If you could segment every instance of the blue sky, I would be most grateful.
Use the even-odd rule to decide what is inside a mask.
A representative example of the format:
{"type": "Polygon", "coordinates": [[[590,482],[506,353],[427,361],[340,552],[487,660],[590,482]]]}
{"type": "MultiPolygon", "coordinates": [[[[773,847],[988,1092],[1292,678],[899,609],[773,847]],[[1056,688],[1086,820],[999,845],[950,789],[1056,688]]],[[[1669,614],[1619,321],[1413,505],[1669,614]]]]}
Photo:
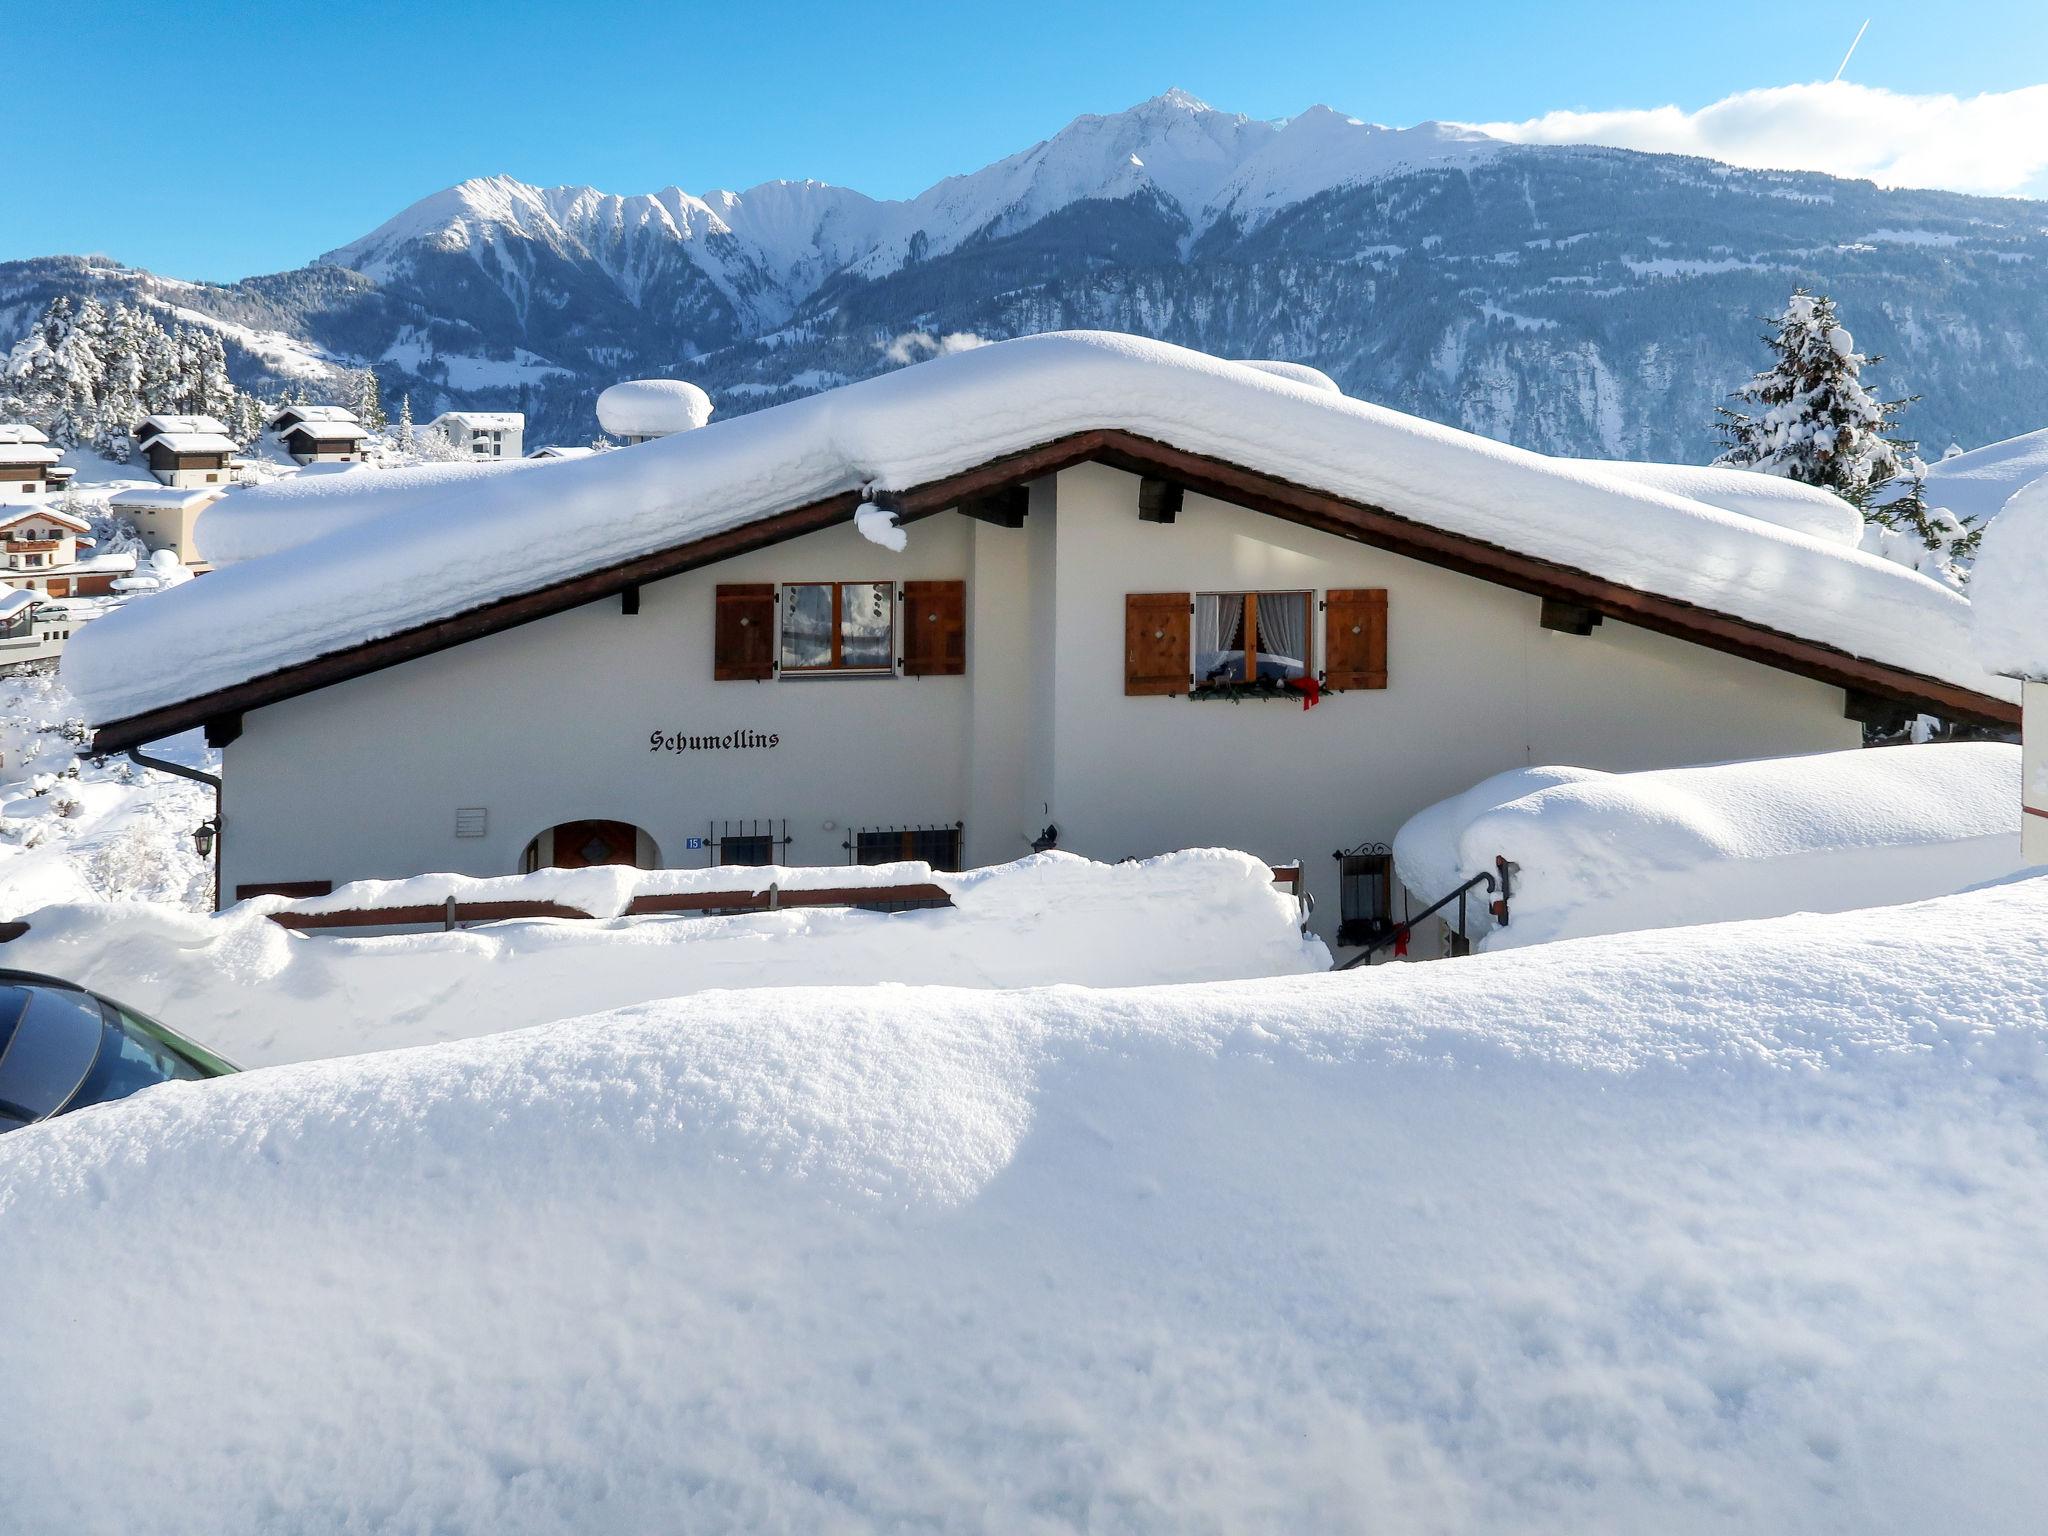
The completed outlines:
{"type": "MultiPolygon", "coordinates": [[[[1865,16],[1873,18],[1847,78],[1911,97],[2013,92],[2048,81],[2048,7],[2039,0],[1980,0],[1949,6],[1814,3],[1705,5],[1556,3],[1360,4],[1355,0],[1214,6],[1147,0],[1039,3],[1025,11],[949,4],[737,4],[343,3],[306,8],[173,0],[170,6],[30,0],[9,9],[10,57],[51,60],[35,90],[10,89],[6,117],[18,189],[0,236],[0,258],[92,251],[186,278],[224,279],[294,266],[367,231],[413,200],[469,176],[503,172],[534,183],[587,182],[617,192],[747,186],[776,176],[813,177],[898,197],[1044,138],[1080,112],[1113,112],[1176,84],[1227,110],[1282,117],[1317,102],[1401,126],[1428,118],[1509,124],[1563,110],[1702,109],[1742,92],[1828,79],[1865,16]]],[[[1916,182],[2048,196],[2047,151],[2027,148],[2020,166],[1953,168],[1938,155],[1911,165],[1916,182]]],[[[1540,135],[1666,147],[1670,123],[1605,118],[1556,120],[1540,135]]],[[[2045,87],[1999,118],[2034,143],[2045,87]]],[[[1724,112],[1682,145],[1717,154],[1731,114],[1724,112]]],[[[1761,133],[1812,135],[1771,104],[1761,133]]],[[[1949,113],[1953,140],[1980,144],[1987,130],[1949,113]]],[[[1861,120],[1832,126],[1852,162],[1861,120]]]]}

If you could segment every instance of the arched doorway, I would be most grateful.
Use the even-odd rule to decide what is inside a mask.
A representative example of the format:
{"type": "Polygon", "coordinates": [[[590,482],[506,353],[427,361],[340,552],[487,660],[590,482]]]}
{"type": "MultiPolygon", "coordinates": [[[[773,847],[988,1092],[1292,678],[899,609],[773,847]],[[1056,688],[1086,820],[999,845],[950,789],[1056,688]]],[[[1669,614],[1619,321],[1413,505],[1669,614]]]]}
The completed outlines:
{"type": "Polygon", "coordinates": [[[659,868],[659,849],[645,831],[629,823],[609,820],[581,820],[562,823],[548,829],[529,842],[522,856],[521,871],[530,873],[543,868],[581,868],[614,865],[644,868],[659,868]]]}

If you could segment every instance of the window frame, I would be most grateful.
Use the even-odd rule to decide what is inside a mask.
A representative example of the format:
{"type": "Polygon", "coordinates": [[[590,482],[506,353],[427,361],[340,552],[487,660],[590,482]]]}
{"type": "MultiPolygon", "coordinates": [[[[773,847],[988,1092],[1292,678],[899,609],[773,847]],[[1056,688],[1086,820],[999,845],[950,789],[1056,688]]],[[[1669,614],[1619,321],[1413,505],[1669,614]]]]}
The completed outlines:
{"type": "Polygon", "coordinates": [[[784,580],[776,584],[776,627],[775,672],[778,677],[892,677],[897,674],[899,658],[901,583],[893,579],[784,580]],[[844,588],[853,585],[879,587],[887,591],[888,633],[885,661],[880,664],[847,665],[844,661],[844,588]],[[788,596],[794,588],[825,587],[832,592],[829,634],[832,660],[824,665],[794,666],[787,663],[786,628],[793,605],[788,596]]]}
{"type": "MultiPolygon", "coordinates": [[[[901,862],[925,862],[936,872],[959,872],[964,854],[964,823],[956,823],[872,825],[853,828],[844,846],[852,866],[862,867],[901,862]],[[863,840],[878,840],[883,838],[894,839],[897,845],[890,857],[867,860],[862,858],[863,840]],[[947,837],[951,844],[945,862],[936,862],[916,846],[919,840],[947,837]]],[[[868,845],[881,851],[875,842],[868,845]]]]}
{"type": "Polygon", "coordinates": [[[1257,630],[1257,601],[1263,597],[1300,597],[1304,604],[1304,652],[1298,659],[1302,668],[1298,678],[1274,680],[1269,686],[1283,689],[1289,681],[1317,679],[1318,589],[1194,589],[1189,595],[1197,618],[1202,599],[1236,597],[1241,602],[1240,621],[1245,644],[1241,646],[1240,676],[1205,680],[1195,668],[1198,657],[1196,624],[1191,620],[1189,630],[1189,675],[1193,679],[1192,690],[1260,687],[1256,661],[1262,651],[1257,630]]]}

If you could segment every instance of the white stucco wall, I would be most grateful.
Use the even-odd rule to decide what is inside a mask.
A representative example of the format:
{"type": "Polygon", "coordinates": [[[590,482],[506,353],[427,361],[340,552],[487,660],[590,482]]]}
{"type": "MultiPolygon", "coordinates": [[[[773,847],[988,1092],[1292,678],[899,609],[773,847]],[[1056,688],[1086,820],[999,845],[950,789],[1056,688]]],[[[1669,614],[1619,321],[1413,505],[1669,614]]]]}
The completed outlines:
{"type": "Polygon", "coordinates": [[[1106,859],[1215,843],[1305,865],[1326,934],[1337,922],[1334,849],[1390,838],[1412,812],[1506,767],[1553,761],[1622,769],[1855,746],[1838,690],[1610,621],[1585,638],[1541,630],[1538,599],[1191,494],[1174,525],[1138,521],[1135,476],[1087,465],[1034,486],[1025,528],[1011,531],[944,514],[915,523],[900,556],[838,528],[645,588],[637,617],[609,600],[251,714],[227,755],[223,884],[396,876],[432,870],[509,874],[529,839],[558,822],[597,817],[640,825],[669,866],[707,862],[684,844],[716,820],[788,819],[793,863],[843,863],[851,827],[964,822],[967,863],[1016,858],[1049,820],[1066,849],[1106,859]],[[1222,703],[1123,696],[1124,595],[1129,591],[1378,588],[1390,590],[1390,687],[1331,696],[1307,713],[1291,702],[1222,703]],[[712,682],[713,589],[723,581],[966,578],[968,675],[956,678],[712,682]],[[648,748],[652,732],[778,735],[776,748],[676,754],[648,748]],[[457,807],[487,808],[486,838],[454,837],[457,807]]]}
{"type": "Polygon", "coordinates": [[[2023,856],[2031,863],[2048,865],[2048,683],[2027,682],[2023,691],[2023,742],[2022,775],[2024,812],[2022,816],[2023,856]]]}

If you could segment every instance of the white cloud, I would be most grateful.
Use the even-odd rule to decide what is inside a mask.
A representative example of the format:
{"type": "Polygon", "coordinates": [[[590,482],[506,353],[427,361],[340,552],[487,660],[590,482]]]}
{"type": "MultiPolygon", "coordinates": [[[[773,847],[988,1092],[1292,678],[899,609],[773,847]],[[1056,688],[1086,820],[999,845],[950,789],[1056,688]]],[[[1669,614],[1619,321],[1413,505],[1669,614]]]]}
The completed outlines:
{"type": "Polygon", "coordinates": [[[2048,190],[2048,84],[1968,97],[1903,94],[1842,81],[1744,91],[1690,112],[1674,106],[1601,112],[1559,111],[1522,122],[1471,125],[1500,138],[1527,143],[1581,143],[1702,156],[1750,168],[1818,171],[1892,186],[1940,188],[1982,194],[2040,195],[2048,190]]]}
{"type": "Polygon", "coordinates": [[[944,355],[988,345],[988,340],[970,332],[956,332],[938,336],[923,330],[913,330],[900,333],[879,347],[890,361],[905,365],[926,356],[944,355]]]}

